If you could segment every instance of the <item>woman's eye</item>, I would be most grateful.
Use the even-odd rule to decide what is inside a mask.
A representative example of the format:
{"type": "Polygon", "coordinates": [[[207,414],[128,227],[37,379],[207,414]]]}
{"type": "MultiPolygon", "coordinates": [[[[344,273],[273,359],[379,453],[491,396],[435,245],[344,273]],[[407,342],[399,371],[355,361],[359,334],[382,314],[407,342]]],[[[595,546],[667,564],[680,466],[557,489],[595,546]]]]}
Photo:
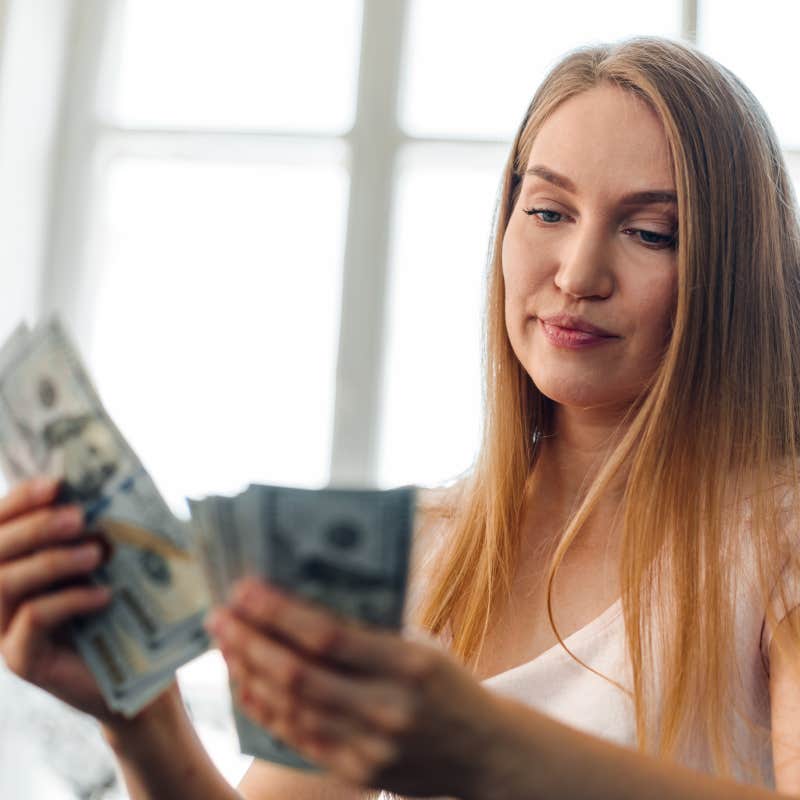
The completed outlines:
{"type": "Polygon", "coordinates": [[[540,220],[546,223],[556,223],[561,221],[562,214],[553,210],[532,208],[530,209],[523,209],[525,213],[531,216],[538,216],[540,220]]]}
{"type": "Polygon", "coordinates": [[[674,248],[677,243],[677,234],[661,234],[656,232],[639,229],[627,229],[625,233],[631,235],[637,236],[642,243],[654,249],[674,248]]]}
{"type": "MultiPolygon", "coordinates": [[[[677,245],[677,232],[670,234],[662,234],[657,232],[640,229],[629,228],[622,231],[627,235],[637,237],[642,244],[652,249],[664,249],[669,248],[674,249],[677,245]]],[[[554,224],[562,221],[564,214],[550,209],[542,208],[522,209],[528,216],[536,216],[543,222],[547,224],[554,224]]]]}

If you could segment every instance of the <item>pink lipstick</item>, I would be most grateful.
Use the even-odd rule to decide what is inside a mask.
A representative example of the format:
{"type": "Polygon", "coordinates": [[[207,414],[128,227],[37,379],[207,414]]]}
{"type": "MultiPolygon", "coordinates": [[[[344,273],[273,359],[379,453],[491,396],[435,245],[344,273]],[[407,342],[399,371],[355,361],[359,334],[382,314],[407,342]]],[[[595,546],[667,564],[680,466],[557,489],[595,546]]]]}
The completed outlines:
{"type": "Polygon", "coordinates": [[[569,349],[582,349],[612,342],[621,338],[604,329],[576,316],[560,314],[551,316],[539,317],[538,321],[547,340],[554,346],[569,349]]]}

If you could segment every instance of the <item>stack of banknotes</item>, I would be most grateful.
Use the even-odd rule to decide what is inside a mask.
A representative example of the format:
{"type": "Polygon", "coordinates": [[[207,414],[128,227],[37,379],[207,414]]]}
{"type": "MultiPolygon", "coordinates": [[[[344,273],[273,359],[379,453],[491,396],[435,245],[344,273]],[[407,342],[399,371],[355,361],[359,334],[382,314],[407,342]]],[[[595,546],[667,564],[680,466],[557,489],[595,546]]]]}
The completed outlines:
{"type": "Polygon", "coordinates": [[[102,612],[75,622],[73,632],[76,646],[95,676],[110,707],[126,715],[133,715],[171,683],[175,669],[205,651],[210,646],[202,625],[209,601],[200,566],[192,557],[187,526],[174,516],[139,460],[105,410],[83,364],[58,321],[52,321],[31,331],[20,325],[0,351],[0,460],[9,483],[42,474],[62,479],[61,500],[83,504],[88,528],[101,533],[110,545],[110,556],[91,578],[96,583],[111,586],[113,600],[102,612]]]}
{"type": "MultiPolygon", "coordinates": [[[[61,479],[60,501],[83,505],[89,534],[102,536],[109,545],[109,557],[90,579],[112,589],[112,600],[106,609],[75,622],[72,631],[76,647],[95,676],[110,708],[132,717],[171,683],[176,669],[205,651],[210,644],[201,624],[210,605],[224,603],[234,582],[245,575],[254,575],[355,619],[390,628],[401,627],[415,500],[412,486],[385,491],[341,489],[308,490],[255,484],[237,497],[215,496],[189,501],[191,520],[180,520],[173,514],[139,460],[105,410],[87,370],[59,321],[53,318],[31,330],[21,324],[0,350],[0,463],[9,483],[45,474],[61,479]]],[[[315,768],[234,708],[242,752],[303,769],[315,768]]]]}
{"type": "MultiPolygon", "coordinates": [[[[206,580],[213,604],[224,603],[230,586],[242,576],[256,576],[311,601],[319,602],[341,615],[381,627],[397,629],[401,627],[414,508],[414,491],[411,486],[385,491],[334,489],[310,490],[273,486],[253,485],[237,497],[213,497],[189,501],[195,533],[194,545],[206,573],[206,580]]],[[[234,715],[242,752],[294,767],[312,770],[313,766],[264,729],[254,724],[234,706],[234,715]]]]}

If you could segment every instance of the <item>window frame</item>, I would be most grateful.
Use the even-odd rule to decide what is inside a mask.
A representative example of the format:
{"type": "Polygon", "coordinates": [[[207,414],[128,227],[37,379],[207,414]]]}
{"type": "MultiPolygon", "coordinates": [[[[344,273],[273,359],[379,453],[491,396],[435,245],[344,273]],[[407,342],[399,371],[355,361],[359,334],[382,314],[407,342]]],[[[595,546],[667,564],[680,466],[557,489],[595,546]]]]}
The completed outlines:
{"type": "MultiPolygon", "coordinates": [[[[398,100],[411,0],[363,0],[356,108],[353,128],[340,136],[281,131],[165,130],[112,126],[97,119],[95,109],[105,90],[101,59],[105,47],[115,47],[125,0],[72,0],[58,145],[54,167],[52,208],[38,302],[40,312],[60,312],[81,342],[89,342],[92,324],[82,307],[93,286],[92,259],[87,249],[97,174],[104,153],[118,149],[125,152],[203,158],[235,153],[237,158],[258,160],[278,146],[294,148],[297,154],[320,152],[344,143],[350,186],[343,270],[330,470],[330,482],[337,485],[374,485],[377,476],[382,382],[385,368],[388,271],[391,233],[389,226],[394,200],[398,157],[406,146],[423,144],[433,148],[495,148],[508,145],[508,141],[411,137],[400,128],[398,100]]],[[[682,0],[682,34],[687,41],[696,42],[699,0],[682,0]]]]}

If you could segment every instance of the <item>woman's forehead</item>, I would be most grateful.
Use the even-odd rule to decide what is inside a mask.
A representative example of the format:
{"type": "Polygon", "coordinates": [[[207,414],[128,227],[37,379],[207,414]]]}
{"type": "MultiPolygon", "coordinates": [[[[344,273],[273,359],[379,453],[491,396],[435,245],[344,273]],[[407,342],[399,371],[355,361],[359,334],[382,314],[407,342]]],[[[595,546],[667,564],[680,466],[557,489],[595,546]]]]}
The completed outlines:
{"type": "Polygon", "coordinates": [[[621,191],[675,188],[669,143],[661,121],[649,106],[630,92],[606,83],[564,101],[542,124],[531,145],[525,168],[526,178],[539,179],[532,169],[539,166],[566,177],[580,190],[584,184],[588,186],[598,181],[615,186],[621,191]]]}

